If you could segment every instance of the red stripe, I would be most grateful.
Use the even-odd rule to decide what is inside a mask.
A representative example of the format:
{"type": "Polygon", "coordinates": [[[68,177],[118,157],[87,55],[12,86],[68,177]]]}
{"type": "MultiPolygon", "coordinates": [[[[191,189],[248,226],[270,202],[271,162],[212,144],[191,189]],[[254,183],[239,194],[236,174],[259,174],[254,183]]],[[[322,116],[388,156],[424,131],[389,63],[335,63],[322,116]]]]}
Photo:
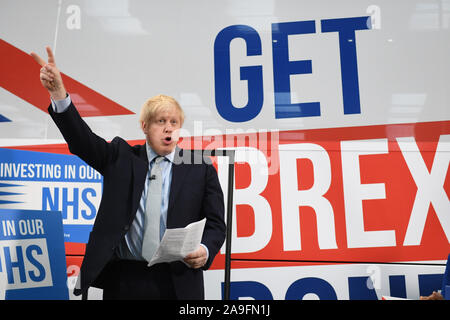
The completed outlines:
{"type": "MultiPolygon", "coordinates": [[[[50,101],[48,92],[42,87],[39,78],[39,73],[40,67],[29,54],[0,39],[0,70],[0,86],[34,106],[46,112],[50,101]]],[[[70,77],[62,73],[63,80],[67,90],[70,94],[81,116],[86,117],[133,114],[135,113],[127,109],[70,77]]]]}

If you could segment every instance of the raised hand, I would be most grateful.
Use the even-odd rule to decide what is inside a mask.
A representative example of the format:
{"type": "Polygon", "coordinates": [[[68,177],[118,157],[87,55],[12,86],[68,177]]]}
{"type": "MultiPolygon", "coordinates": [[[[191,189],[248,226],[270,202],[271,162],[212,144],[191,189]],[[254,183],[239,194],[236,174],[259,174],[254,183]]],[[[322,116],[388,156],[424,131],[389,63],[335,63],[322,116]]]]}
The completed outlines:
{"type": "Polygon", "coordinates": [[[66,90],[65,90],[61,75],[55,63],[55,59],[51,48],[47,45],[46,49],[48,57],[48,62],[47,62],[34,52],[29,53],[42,68],[40,70],[40,80],[42,84],[49,92],[51,96],[54,100],[63,100],[66,96],[66,90]]]}

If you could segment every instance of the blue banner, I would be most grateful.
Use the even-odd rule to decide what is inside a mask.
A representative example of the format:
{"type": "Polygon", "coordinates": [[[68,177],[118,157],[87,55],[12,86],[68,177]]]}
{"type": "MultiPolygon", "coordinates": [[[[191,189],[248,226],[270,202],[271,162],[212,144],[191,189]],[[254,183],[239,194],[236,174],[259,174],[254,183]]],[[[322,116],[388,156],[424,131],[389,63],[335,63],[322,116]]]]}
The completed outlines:
{"type": "Polygon", "coordinates": [[[61,211],[64,228],[64,238],[66,242],[86,243],[96,216],[102,193],[102,176],[96,171],[76,156],[19,150],[5,149],[0,148],[0,209],[16,209],[54,211],[61,211]]]}
{"type": "Polygon", "coordinates": [[[5,294],[6,300],[27,299],[69,299],[67,280],[65,252],[61,212],[28,210],[0,209],[0,294],[5,294]]]}

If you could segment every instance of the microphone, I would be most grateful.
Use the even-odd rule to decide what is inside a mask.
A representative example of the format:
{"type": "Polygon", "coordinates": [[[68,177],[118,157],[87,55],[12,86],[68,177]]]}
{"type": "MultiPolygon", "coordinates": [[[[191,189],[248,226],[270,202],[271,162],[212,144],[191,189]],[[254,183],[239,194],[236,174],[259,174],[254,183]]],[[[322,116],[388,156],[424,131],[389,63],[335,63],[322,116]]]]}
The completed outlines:
{"type": "Polygon", "coordinates": [[[156,179],[156,175],[151,175],[149,178],[149,180],[155,180],[156,179]]]}

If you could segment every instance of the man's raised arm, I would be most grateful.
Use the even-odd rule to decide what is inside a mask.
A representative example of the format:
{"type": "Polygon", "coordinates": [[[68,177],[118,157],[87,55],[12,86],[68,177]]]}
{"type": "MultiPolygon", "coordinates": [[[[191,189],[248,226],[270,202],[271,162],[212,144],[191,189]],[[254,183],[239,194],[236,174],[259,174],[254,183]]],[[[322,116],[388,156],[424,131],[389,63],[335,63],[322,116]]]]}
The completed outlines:
{"type": "Polygon", "coordinates": [[[48,63],[33,51],[30,54],[38,64],[42,66],[40,70],[40,81],[44,88],[48,90],[52,99],[52,103],[48,110],[51,117],[54,121],[68,145],[70,152],[78,156],[89,165],[102,174],[107,158],[114,152],[110,150],[109,145],[104,139],[93,133],[89,127],[83,120],[71,102],[70,96],[68,96],[62,80],[60,72],[56,66],[54,56],[52,50],[47,45],[48,63]]]}

